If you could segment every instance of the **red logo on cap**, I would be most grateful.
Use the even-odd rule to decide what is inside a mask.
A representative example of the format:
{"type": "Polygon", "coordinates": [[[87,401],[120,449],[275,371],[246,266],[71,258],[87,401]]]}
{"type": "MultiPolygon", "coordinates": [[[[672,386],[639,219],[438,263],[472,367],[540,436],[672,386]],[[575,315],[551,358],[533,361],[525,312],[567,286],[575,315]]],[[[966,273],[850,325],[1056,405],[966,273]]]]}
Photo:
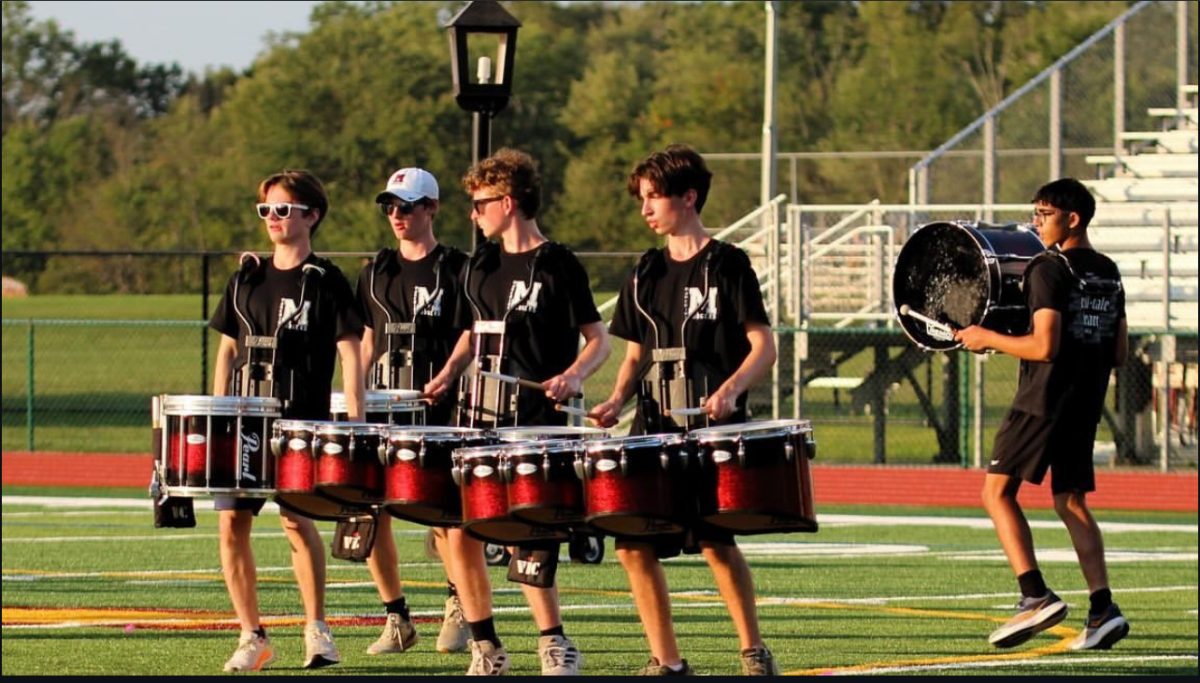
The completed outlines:
{"type": "Polygon", "coordinates": [[[392,179],[392,184],[401,184],[404,182],[405,174],[403,173],[397,173],[392,179]]]}

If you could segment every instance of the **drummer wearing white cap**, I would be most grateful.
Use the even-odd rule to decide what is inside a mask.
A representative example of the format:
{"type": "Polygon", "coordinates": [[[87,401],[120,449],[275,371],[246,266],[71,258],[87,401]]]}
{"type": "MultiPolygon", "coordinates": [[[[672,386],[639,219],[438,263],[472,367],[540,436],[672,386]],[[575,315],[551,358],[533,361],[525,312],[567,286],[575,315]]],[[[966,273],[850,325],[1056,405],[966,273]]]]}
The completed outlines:
{"type": "MultiPolygon", "coordinates": [[[[394,172],[375,199],[396,240],[396,247],[383,249],[364,268],[358,280],[357,294],[366,322],[362,345],[362,367],[368,390],[419,390],[444,366],[462,332],[455,323],[461,298],[459,274],[467,257],[463,252],[437,241],[432,225],[440,204],[437,179],[427,170],[410,166],[394,172]]],[[[389,514],[379,516],[375,543],[367,562],[388,617],[381,637],[366,650],[370,654],[398,653],[408,649],[418,641],[402,591],[389,514]]],[[[466,537],[460,529],[434,529],[434,541],[447,569],[448,594],[443,624],[435,648],[441,652],[464,651],[468,634],[451,569],[451,557],[463,555],[478,565],[477,572],[487,573],[480,542],[466,537]]],[[[453,400],[443,400],[426,407],[426,425],[450,425],[453,414],[453,400]]]]}

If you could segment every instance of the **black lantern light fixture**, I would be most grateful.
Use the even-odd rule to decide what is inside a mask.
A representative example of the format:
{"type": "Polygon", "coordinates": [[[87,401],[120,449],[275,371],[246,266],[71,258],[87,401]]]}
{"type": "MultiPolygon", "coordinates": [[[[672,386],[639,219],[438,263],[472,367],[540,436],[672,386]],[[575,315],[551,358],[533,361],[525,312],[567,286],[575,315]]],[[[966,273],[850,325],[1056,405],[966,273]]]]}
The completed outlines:
{"type": "Polygon", "coordinates": [[[476,162],[490,153],[490,119],[505,108],[512,91],[517,35],[520,24],[497,0],[472,0],[446,24],[450,44],[454,95],[460,107],[474,114],[473,158],[476,162]]]}

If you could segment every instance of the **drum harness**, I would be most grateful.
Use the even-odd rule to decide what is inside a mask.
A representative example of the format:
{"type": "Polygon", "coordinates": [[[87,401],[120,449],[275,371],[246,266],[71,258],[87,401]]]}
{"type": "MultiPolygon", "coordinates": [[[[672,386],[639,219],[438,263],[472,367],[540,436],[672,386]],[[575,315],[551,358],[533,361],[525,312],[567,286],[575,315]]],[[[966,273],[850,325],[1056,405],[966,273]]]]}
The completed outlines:
{"type": "Polygon", "coordinates": [[[273,335],[257,335],[253,324],[242,309],[239,294],[241,285],[248,283],[252,275],[265,267],[260,258],[251,252],[245,252],[240,257],[241,267],[234,281],[233,309],[247,330],[245,344],[247,351],[247,361],[234,372],[234,388],[240,396],[264,396],[280,398],[285,413],[296,398],[298,371],[292,368],[282,369],[278,364],[278,349],[282,330],[302,313],[305,301],[305,294],[311,281],[319,284],[319,278],[325,276],[325,269],[312,263],[303,264],[299,301],[295,309],[285,318],[278,321],[273,335]],[[261,357],[261,353],[267,350],[271,352],[269,362],[261,357]]]}
{"type": "MultiPolygon", "coordinates": [[[[649,324],[654,336],[654,345],[651,351],[651,363],[641,384],[639,407],[647,430],[652,433],[687,430],[694,415],[702,422],[701,426],[708,426],[709,419],[702,409],[703,398],[710,388],[707,373],[701,378],[693,377],[693,364],[688,362],[686,346],[662,347],[658,324],[642,305],[639,296],[639,278],[666,258],[660,250],[652,249],[645,254],[633,272],[633,298],[636,309],[649,324]],[[687,405],[693,400],[700,405],[694,406],[687,405]]],[[[704,262],[703,298],[689,311],[680,325],[679,342],[684,345],[686,325],[702,310],[707,307],[712,293],[709,287],[710,275],[714,265],[715,248],[706,254],[704,262]]]]}
{"type": "Polygon", "coordinates": [[[387,389],[420,389],[417,384],[427,382],[436,370],[429,361],[421,360],[423,373],[418,373],[417,353],[427,349],[427,342],[417,337],[417,322],[420,316],[442,296],[441,280],[446,250],[441,250],[434,267],[435,275],[434,292],[412,313],[411,322],[394,322],[389,308],[380,300],[376,286],[376,277],[387,265],[388,248],[380,251],[372,265],[369,284],[369,293],[373,301],[386,317],[384,335],[387,342],[387,349],[373,366],[370,383],[370,388],[387,389]]]}
{"type": "Polygon", "coordinates": [[[501,320],[483,320],[482,310],[471,294],[470,279],[475,264],[493,255],[499,260],[500,245],[486,242],[472,258],[467,270],[464,285],[464,293],[474,312],[475,322],[473,326],[475,373],[470,379],[464,377],[460,389],[460,403],[467,411],[467,426],[474,428],[477,422],[484,423],[487,416],[492,420],[487,426],[502,426],[511,416],[512,426],[517,426],[519,420],[518,409],[518,394],[516,390],[506,391],[506,386],[496,379],[484,377],[479,371],[501,374],[505,371],[504,363],[507,349],[507,327],[509,315],[525,303],[533,293],[533,282],[537,272],[538,263],[544,251],[543,247],[551,242],[547,242],[539,246],[533,256],[523,295],[516,302],[510,302],[501,320]],[[485,354],[487,346],[484,342],[486,337],[498,337],[497,352],[493,354],[485,354]],[[485,405],[492,404],[490,416],[485,405]],[[506,407],[504,397],[507,392],[508,398],[506,407]]]}

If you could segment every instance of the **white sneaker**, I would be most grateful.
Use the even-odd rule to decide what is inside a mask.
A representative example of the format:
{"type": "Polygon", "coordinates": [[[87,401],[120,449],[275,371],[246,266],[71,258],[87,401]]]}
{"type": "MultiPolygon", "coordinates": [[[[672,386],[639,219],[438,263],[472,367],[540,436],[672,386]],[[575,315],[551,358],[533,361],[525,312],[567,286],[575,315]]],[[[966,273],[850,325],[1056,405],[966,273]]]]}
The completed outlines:
{"type": "Polygon", "coordinates": [[[420,638],[412,622],[403,618],[399,613],[388,613],[382,634],[374,643],[367,648],[366,653],[372,655],[400,653],[413,647],[420,638]]]}
{"type": "Polygon", "coordinates": [[[256,632],[241,632],[238,647],[224,666],[224,672],[259,671],[273,661],[275,656],[274,649],[267,637],[259,637],[256,632]]]}
{"type": "Polygon", "coordinates": [[[442,653],[459,652],[467,649],[470,633],[468,626],[462,611],[461,603],[456,595],[446,599],[444,617],[436,644],[436,650],[442,653]]]}
{"type": "Polygon", "coordinates": [[[579,651],[571,640],[565,636],[554,635],[550,636],[539,636],[538,647],[542,675],[555,675],[570,676],[579,675],[582,662],[582,657],[579,651]]]}
{"type": "Polygon", "coordinates": [[[309,624],[305,627],[304,637],[306,650],[306,657],[303,667],[307,669],[319,668],[339,663],[340,655],[333,641],[332,634],[324,621],[317,621],[309,624]]]}
{"type": "Polygon", "coordinates": [[[1104,612],[1098,615],[1093,615],[1089,612],[1085,627],[1071,643],[1068,649],[1075,650],[1084,650],[1095,649],[1108,650],[1117,642],[1127,636],[1130,630],[1130,626],[1115,603],[1112,603],[1104,612]]]}
{"type": "Polygon", "coordinates": [[[1037,634],[1058,624],[1067,616],[1068,606],[1052,591],[1048,591],[1044,596],[1037,598],[1023,597],[1017,606],[1018,614],[990,635],[989,642],[997,648],[1009,648],[1022,644],[1037,634]]]}
{"type": "Polygon", "coordinates": [[[481,641],[469,640],[469,645],[472,655],[472,661],[466,673],[469,676],[500,676],[505,674],[509,669],[510,664],[506,650],[502,647],[498,647],[489,641],[481,641]]]}

